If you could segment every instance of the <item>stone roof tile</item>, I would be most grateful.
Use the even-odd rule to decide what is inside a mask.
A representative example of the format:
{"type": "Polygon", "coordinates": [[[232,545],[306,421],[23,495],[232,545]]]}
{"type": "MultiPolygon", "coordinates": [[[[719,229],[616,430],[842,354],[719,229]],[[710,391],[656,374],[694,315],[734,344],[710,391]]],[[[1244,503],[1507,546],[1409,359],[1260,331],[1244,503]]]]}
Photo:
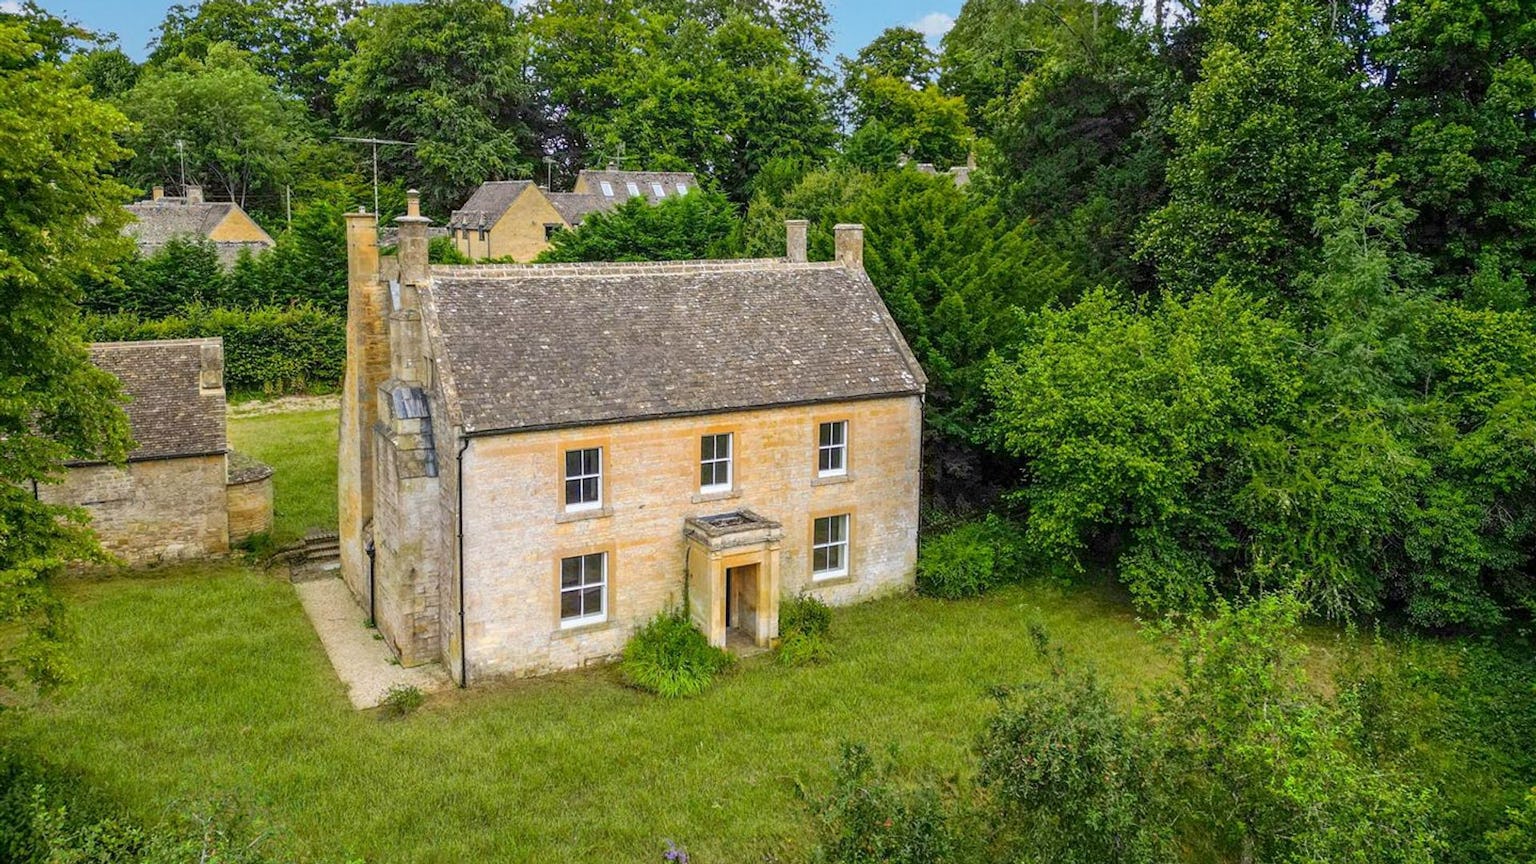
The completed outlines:
{"type": "Polygon", "coordinates": [[[227,449],[225,392],[222,388],[222,342],[221,338],[97,343],[90,345],[90,357],[97,366],[119,378],[129,399],[126,410],[137,446],[128,459],[139,460],[222,453],[227,449]],[[220,388],[202,387],[205,345],[217,350],[220,388]]]}
{"type": "Polygon", "coordinates": [[[422,299],[450,417],[471,433],[582,425],[793,404],[839,401],[923,392],[926,379],[864,272],[831,263],[791,264],[778,258],[739,261],[438,267],[422,299]]]}

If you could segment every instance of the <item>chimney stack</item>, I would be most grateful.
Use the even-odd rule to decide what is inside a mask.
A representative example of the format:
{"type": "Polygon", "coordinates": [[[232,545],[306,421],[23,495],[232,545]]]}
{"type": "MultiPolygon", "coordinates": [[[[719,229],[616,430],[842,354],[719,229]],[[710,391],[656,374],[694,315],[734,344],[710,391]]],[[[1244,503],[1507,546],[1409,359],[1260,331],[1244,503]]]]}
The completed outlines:
{"type": "Polygon", "coordinates": [[[807,237],[808,221],[803,219],[786,220],[786,259],[792,263],[802,263],[807,261],[807,237]]]}
{"type": "Polygon", "coordinates": [[[400,267],[400,280],[402,284],[418,285],[427,282],[429,274],[429,251],[428,226],[431,220],[420,215],[419,190],[407,190],[407,215],[396,218],[399,225],[397,251],[400,267]]]}
{"type": "Polygon", "coordinates": [[[863,261],[863,224],[839,224],[834,227],[836,260],[846,268],[862,267],[863,261]]]}
{"type": "Polygon", "coordinates": [[[161,185],[156,185],[152,187],[152,201],[160,201],[164,196],[164,187],[161,185]]]}
{"type": "Polygon", "coordinates": [[[186,204],[200,204],[204,203],[202,186],[197,185],[188,185],[185,189],[186,204]]]}

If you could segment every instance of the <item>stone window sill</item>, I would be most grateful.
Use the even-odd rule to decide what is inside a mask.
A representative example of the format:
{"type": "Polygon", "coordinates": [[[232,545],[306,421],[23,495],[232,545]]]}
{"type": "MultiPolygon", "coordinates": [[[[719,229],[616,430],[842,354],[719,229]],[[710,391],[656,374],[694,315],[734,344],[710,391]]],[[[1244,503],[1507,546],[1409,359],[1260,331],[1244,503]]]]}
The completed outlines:
{"type": "Polygon", "coordinates": [[[814,590],[825,587],[832,587],[850,584],[856,581],[855,577],[851,572],[843,575],[818,579],[813,576],[811,580],[807,583],[806,588],[810,590],[814,590]]]}
{"type": "Polygon", "coordinates": [[[589,635],[611,629],[618,625],[612,618],[604,621],[568,627],[558,627],[552,635],[556,639],[589,635]]]}
{"type": "Polygon", "coordinates": [[[569,523],[610,517],[614,514],[611,507],[606,505],[600,508],[572,511],[563,511],[556,516],[555,520],[557,524],[569,523]]]}
{"type": "Polygon", "coordinates": [[[814,477],[811,482],[812,487],[842,484],[852,482],[853,476],[847,472],[843,474],[814,477]]]}
{"type": "Polygon", "coordinates": [[[739,490],[734,489],[724,491],[704,493],[697,493],[691,496],[691,500],[694,504],[735,499],[741,498],[742,494],[739,490]]]}

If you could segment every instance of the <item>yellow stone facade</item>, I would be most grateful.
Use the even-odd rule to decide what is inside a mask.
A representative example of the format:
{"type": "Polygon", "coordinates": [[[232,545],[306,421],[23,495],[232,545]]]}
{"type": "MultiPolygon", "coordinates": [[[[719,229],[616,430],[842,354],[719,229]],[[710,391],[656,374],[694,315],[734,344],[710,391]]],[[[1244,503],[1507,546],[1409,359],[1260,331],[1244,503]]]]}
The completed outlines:
{"type": "Polygon", "coordinates": [[[552,225],[562,230],[570,227],[539,187],[530,184],[513,202],[499,219],[483,233],[476,229],[453,229],[453,239],[460,252],[474,261],[508,257],[517,262],[530,262],[551,245],[547,238],[552,225]]]}
{"type": "Polygon", "coordinates": [[[234,242],[262,244],[266,246],[274,245],[271,236],[266,232],[239,207],[232,207],[229,212],[208,234],[208,239],[214,242],[234,242]]]}
{"type": "MultiPolygon", "coordinates": [[[[693,616],[716,644],[725,644],[723,578],[726,567],[761,564],[758,586],[777,581],[777,598],[807,591],[834,605],[904,589],[912,583],[916,556],[921,405],[916,396],[677,418],[472,439],[465,456],[464,522],[465,536],[466,633],[471,669],[480,674],[531,674],[576,666],[617,655],[633,631],[656,613],[682,603],[685,567],[699,572],[689,592],[693,616]],[[689,551],[683,528],[686,518],[746,509],[783,526],[777,555],[710,562],[689,551]],[[560,559],[598,552],[609,553],[606,621],[581,628],[562,628],[558,607],[560,559]],[[564,451],[599,446],[603,452],[603,506],[598,510],[567,513],[562,502],[564,451]],[[812,519],[829,515],[850,516],[848,575],[819,582],[811,577],[812,519]],[[734,435],[733,489],[723,493],[700,493],[700,436],[724,431],[734,435]],[[816,436],[820,422],[848,421],[848,472],[839,478],[818,478],[816,436]]],[[[777,635],[775,607],[772,616],[764,641],[777,635]]]]}

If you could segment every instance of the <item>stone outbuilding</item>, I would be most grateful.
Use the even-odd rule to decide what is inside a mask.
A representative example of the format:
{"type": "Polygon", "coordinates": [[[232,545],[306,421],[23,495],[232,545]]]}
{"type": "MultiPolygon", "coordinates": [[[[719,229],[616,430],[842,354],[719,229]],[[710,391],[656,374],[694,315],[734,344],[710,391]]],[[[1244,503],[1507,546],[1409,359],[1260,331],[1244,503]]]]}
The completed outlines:
{"type": "Polygon", "coordinates": [[[862,267],[862,227],[837,226],[835,261],[807,262],[804,221],[788,223],[787,257],[756,260],[428,267],[425,220],[413,198],[400,227],[398,257],[380,258],[373,214],[348,215],[348,349],[339,452],[339,530],[342,574],[404,665],[441,660],[461,685],[495,676],[535,674],[614,658],[637,628],[663,610],[684,605],[713,644],[767,646],[777,639],[779,600],[804,591],[835,605],[905,589],[913,580],[917,546],[921,428],[925,377],[862,267]]]}
{"type": "Polygon", "coordinates": [[[237,203],[230,201],[205,201],[201,186],[187,186],[183,196],[166,196],[162,186],[155,186],[150,199],[129,204],[126,208],[135,218],[123,231],[134,238],[141,256],[149,257],[175,237],[211,241],[225,267],[232,267],[242,250],[259,255],[275,245],[273,239],[237,203]]]}
{"type": "Polygon", "coordinates": [[[272,528],[272,469],[256,461],[232,456],[227,443],[222,341],[216,338],[93,344],[89,349],[94,364],[118,377],[129,400],[126,410],[136,445],[123,465],[89,462],[71,463],[63,483],[38,486],[37,495],[46,502],[84,507],[103,546],[131,565],[151,564],[227,553],[233,544],[272,528]]]}
{"type": "Polygon", "coordinates": [[[640,197],[652,205],[666,198],[685,195],[697,185],[693,174],[686,172],[642,172],[611,170],[580,172],[571,192],[551,192],[528,181],[496,181],[484,183],[461,208],[451,214],[447,230],[461,253],[474,260],[510,258],[515,261],[530,261],[547,248],[556,232],[578,227],[590,213],[613,210],[631,198],[640,197]]]}

